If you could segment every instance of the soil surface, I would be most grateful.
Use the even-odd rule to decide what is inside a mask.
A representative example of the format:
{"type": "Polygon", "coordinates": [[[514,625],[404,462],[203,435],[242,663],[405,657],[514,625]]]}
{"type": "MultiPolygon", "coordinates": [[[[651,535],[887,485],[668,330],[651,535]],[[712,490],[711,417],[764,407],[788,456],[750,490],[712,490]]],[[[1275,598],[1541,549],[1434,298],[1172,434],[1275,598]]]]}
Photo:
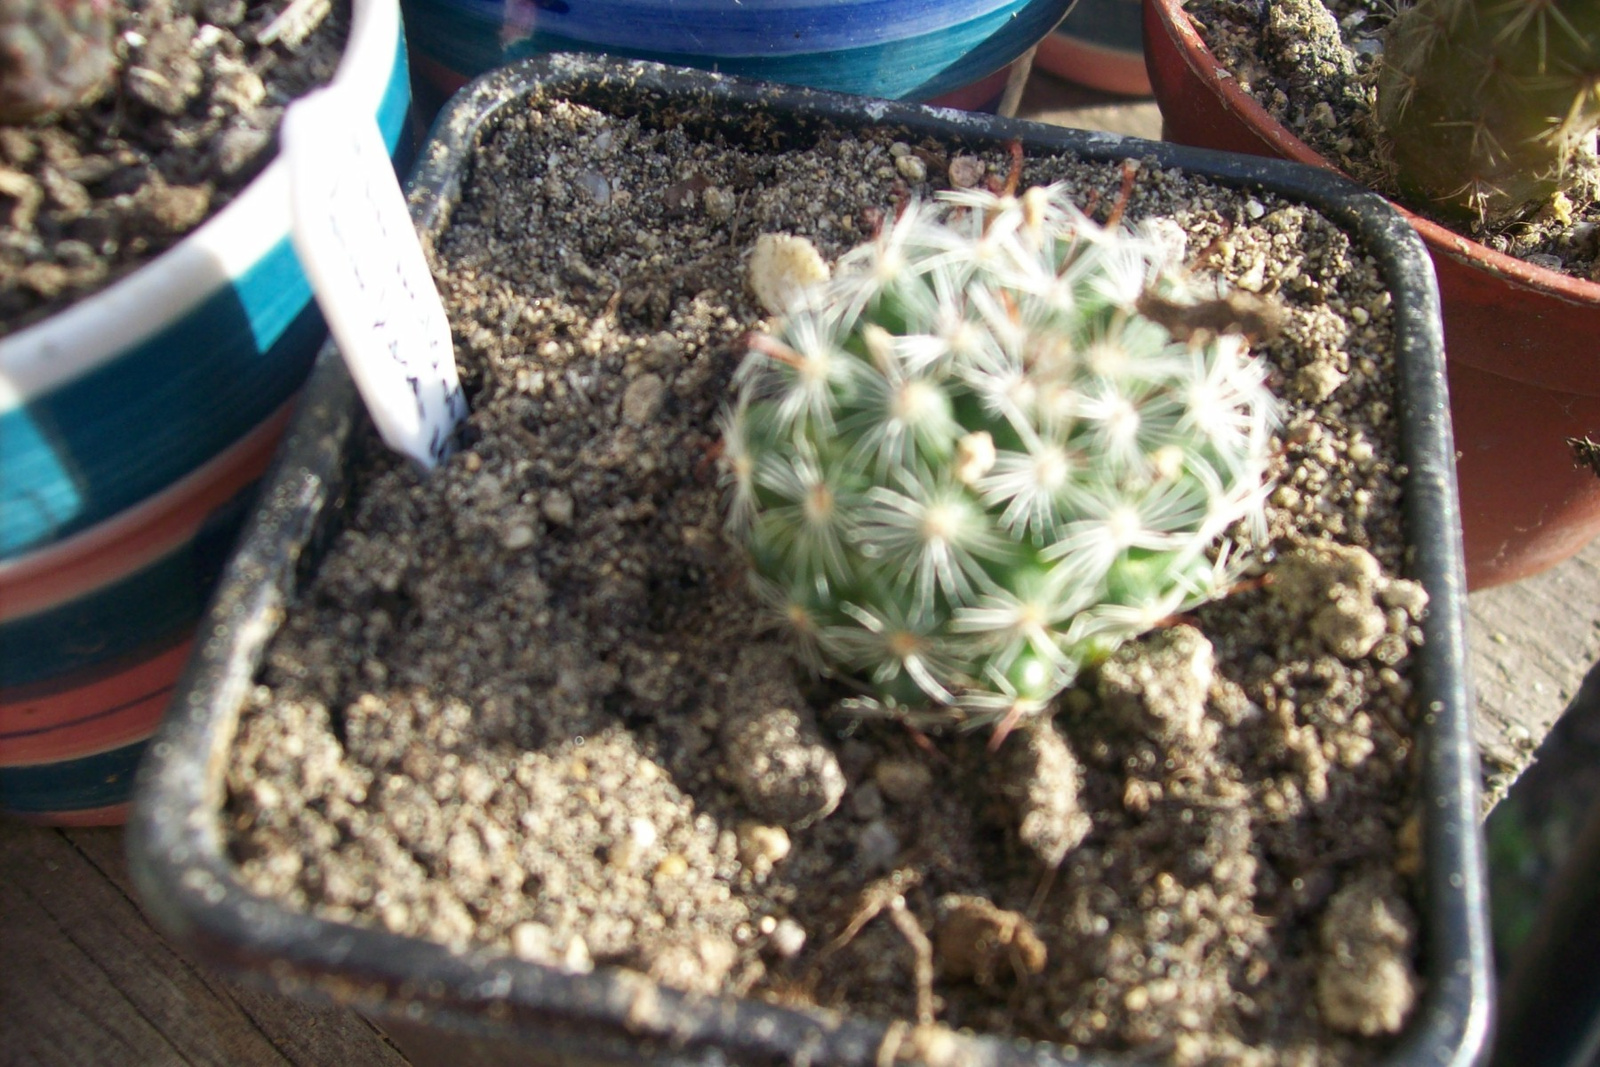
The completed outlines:
{"type": "MultiPolygon", "coordinates": [[[[1397,190],[1378,153],[1372,116],[1376,83],[1383,55],[1383,32],[1397,9],[1392,0],[1185,0],[1185,7],[1212,53],[1246,91],[1294,134],[1351,176],[1392,196],[1397,190]]],[[[1493,231],[1474,230],[1469,236],[1498,251],[1584,279],[1600,281],[1600,157],[1591,153],[1588,166],[1582,167],[1565,204],[1553,205],[1530,217],[1493,231]]],[[[1428,215],[1425,205],[1411,205],[1413,209],[1428,215]]]]}
{"type": "Polygon", "coordinates": [[[0,337],[38,321],[114,281],[166,250],[227,204],[273,157],[277,123],[287,102],[331,78],[344,48],[350,7],[346,0],[133,0],[120,13],[115,38],[116,74],[95,100],[47,124],[0,126],[0,337]]]}
{"type": "Polygon", "coordinates": [[[1159,216],[1192,263],[1280,306],[1286,322],[1260,349],[1289,408],[1266,542],[1250,549],[1253,578],[1233,595],[1128,646],[1064,697],[1051,725],[1014,733],[993,753],[982,735],[923,736],[889,721],[858,721],[840,710],[849,689],[800,674],[746,585],[740,554],[723,540],[716,423],[747,334],[765,315],[744,283],[749,250],[762,233],[804,234],[831,260],[864,238],[903,197],[1007,175],[1006,153],[955,156],[943,143],[900,143],[891,132],[823,134],[790,147],[693,133],[690,115],[672,126],[559,102],[522,107],[487,133],[461,202],[433,251],[473,409],[466,448],[428,479],[372,447],[345,524],[287,618],[239,729],[224,821],[245,881],[296,908],[466,948],[487,947],[575,971],[623,966],[672,986],[1046,1040],[1182,1064],[1368,1064],[1389,1046],[1421,992],[1412,901],[1421,858],[1409,665],[1426,596],[1403,577],[1389,300],[1374,265],[1322,216],[1264,195],[1240,194],[1149,165],[1103,166],[1029,157],[1023,183],[1068,182],[1090,214],[1105,219],[1130,175],[1129,217],[1159,216]]]}

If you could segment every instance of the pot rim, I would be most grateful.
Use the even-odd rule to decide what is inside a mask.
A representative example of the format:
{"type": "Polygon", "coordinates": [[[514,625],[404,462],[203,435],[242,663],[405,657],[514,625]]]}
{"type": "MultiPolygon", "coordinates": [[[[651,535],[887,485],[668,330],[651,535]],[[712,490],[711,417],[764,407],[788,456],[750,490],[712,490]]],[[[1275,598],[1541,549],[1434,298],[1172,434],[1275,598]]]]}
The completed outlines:
{"type": "MultiPolygon", "coordinates": [[[[1295,135],[1243,89],[1206,46],[1180,0],[1145,0],[1171,39],[1191,74],[1285,158],[1343,174],[1335,165],[1295,135]]],[[[1600,282],[1588,281],[1499,252],[1473,239],[1460,234],[1391,200],[1391,204],[1420,234],[1430,248],[1453,259],[1479,267],[1515,285],[1566,302],[1583,305],[1600,304],[1600,282]]]]}
{"type": "MultiPolygon", "coordinates": [[[[227,285],[289,236],[288,175],[283,159],[276,157],[226,206],[170,248],[123,277],[33,325],[0,339],[0,412],[9,411],[113,361],[121,353],[147,339],[227,285]]],[[[329,85],[342,91],[367,114],[377,115],[385,100],[398,49],[405,49],[398,0],[353,0],[347,43],[329,85]]]]}
{"type": "MultiPolygon", "coordinates": [[[[634,1063],[651,1047],[672,1063],[757,1062],[875,1063],[888,1047],[994,1065],[1065,1064],[1056,1046],[916,1028],[738,999],[683,994],[609,967],[580,977],[478,948],[456,955],[445,946],[294,912],[243,887],[228,859],[222,836],[223,771],[243,700],[300,573],[318,547],[317,513],[341,499],[349,437],[366,418],[332,342],[324,348],[263,500],[228,568],[175,701],[140,768],[128,840],[131,870],[151,918],[199,957],[313,998],[343,1002],[406,1026],[427,1023],[486,1039],[533,1041],[547,1051],[604,1052],[634,1063]]],[[[436,120],[410,190],[413,220],[428,242],[447,224],[477,132],[499,109],[537,94],[640,90],[666,102],[719,105],[718,115],[767,108],[792,126],[888,126],[991,147],[1021,138],[1028,147],[1114,163],[1132,157],[1190,170],[1227,184],[1273,190],[1311,203],[1367,245],[1394,292],[1407,478],[1405,514],[1411,571],[1431,596],[1417,673],[1423,780],[1418,805],[1426,811],[1427,991],[1386,1064],[1470,1064],[1482,1049],[1488,1032],[1490,970],[1481,839],[1477,829],[1477,766],[1465,669],[1464,588],[1437,291],[1427,253],[1414,231],[1379,197],[1334,174],[1279,161],[743,80],[642,62],[555,54],[486,73],[457,95],[436,120]]]]}

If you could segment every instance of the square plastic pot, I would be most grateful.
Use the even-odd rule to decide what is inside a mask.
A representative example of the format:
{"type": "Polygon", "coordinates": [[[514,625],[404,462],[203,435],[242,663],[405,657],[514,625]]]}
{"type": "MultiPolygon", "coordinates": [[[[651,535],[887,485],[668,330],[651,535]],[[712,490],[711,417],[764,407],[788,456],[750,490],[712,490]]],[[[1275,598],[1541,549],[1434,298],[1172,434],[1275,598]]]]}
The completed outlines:
{"type": "MultiPolygon", "coordinates": [[[[132,868],[143,899],[157,922],[192,955],[293,995],[348,1004],[375,1018],[417,1062],[480,1063],[875,1064],[885,1052],[889,1025],[861,1018],[784,1008],[747,999],[687,995],[613,968],[578,976],[482,950],[455,955],[442,945],[298,913],[244,888],[228,858],[221,817],[225,768],[244,699],[279,622],[346,506],[347,476],[372,435],[344,367],[331,347],[325,349],[260,507],[226,573],[180,693],[140,772],[130,843],[132,868]]],[[[1026,123],[754,83],[646,64],[555,55],[486,75],[457,97],[439,119],[412,184],[413,221],[430,237],[445,228],[471,162],[476,131],[529,95],[708,118],[727,132],[759,128],[763,139],[812,136],[823,123],[847,131],[876,126],[990,150],[1018,138],[1028,150],[1115,163],[1134,155],[1231,186],[1268,190],[1313,206],[1341,225],[1380,265],[1393,296],[1398,346],[1409,572],[1432,598],[1415,672],[1425,808],[1424,995],[1386,1064],[1469,1064],[1479,1056],[1488,1032],[1490,970],[1470,699],[1464,665],[1464,587],[1436,289],[1425,251],[1408,226],[1384,201],[1337,177],[1295,165],[1026,123]]],[[[1062,1048],[941,1030],[938,1062],[996,1065],[1083,1063],[1062,1048]]]]}

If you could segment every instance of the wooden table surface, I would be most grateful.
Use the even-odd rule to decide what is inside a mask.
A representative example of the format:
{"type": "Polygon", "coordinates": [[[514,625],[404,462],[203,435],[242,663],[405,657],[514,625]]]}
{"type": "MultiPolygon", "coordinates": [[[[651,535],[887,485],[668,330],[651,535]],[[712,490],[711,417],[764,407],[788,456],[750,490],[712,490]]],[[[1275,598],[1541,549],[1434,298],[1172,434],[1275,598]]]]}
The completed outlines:
{"type": "MultiPolygon", "coordinates": [[[[209,973],[185,959],[149,926],[129,885],[121,829],[43,829],[0,817],[0,1067],[101,1067],[186,1065],[228,1067],[290,1063],[307,1067],[402,1067],[407,1061],[376,1027],[348,1010],[315,1010],[209,973]]],[[[1600,542],[1546,575],[1469,597],[1471,666],[1477,691],[1479,736],[1488,783],[1501,790],[1530,762],[1535,746],[1574,698],[1587,671],[1600,660],[1600,547],[1600,542]]],[[[1109,100],[1036,78],[1023,104],[1023,114],[1066,124],[1158,137],[1160,123],[1152,104],[1109,100]]]]}

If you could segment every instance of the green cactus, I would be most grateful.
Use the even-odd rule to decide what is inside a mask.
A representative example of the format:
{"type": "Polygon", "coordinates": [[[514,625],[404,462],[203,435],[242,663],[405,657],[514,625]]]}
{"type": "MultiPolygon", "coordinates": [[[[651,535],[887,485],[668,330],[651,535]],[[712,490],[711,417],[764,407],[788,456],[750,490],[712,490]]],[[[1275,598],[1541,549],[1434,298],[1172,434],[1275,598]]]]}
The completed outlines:
{"type": "Polygon", "coordinates": [[[736,377],[739,397],[723,424],[730,535],[749,549],[756,592],[790,630],[809,663],[869,682],[878,706],[919,721],[1010,725],[1043,709],[1082,667],[1163,619],[1225,591],[1237,575],[1229,546],[1213,554],[1226,528],[1243,517],[1261,527],[1269,447],[1279,410],[1242,335],[1197,328],[1180,338],[1139,310],[1159,305],[1167,318],[1184,297],[1171,249],[1154,229],[1101,228],[1052,187],[1001,197],[976,191],[945,194],[943,205],[913,203],[872,242],[843,256],[833,281],[807,289],[772,333],[756,338],[736,377]]]}
{"type": "Polygon", "coordinates": [[[14,124],[46,118],[91,100],[103,87],[116,64],[112,45],[113,13],[111,0],[0,0],[0,124],[14,124]]]}
{"type": "Polygon", "coordinates": [[[1600,4],[1593,0],[1420,0],[1390,23],[1374,113],[1403,195],[1449,219],[1494,224],[1510,221],[1543,204],[1565,188],[1584,143],[1600,123],[1600,4]]]}

